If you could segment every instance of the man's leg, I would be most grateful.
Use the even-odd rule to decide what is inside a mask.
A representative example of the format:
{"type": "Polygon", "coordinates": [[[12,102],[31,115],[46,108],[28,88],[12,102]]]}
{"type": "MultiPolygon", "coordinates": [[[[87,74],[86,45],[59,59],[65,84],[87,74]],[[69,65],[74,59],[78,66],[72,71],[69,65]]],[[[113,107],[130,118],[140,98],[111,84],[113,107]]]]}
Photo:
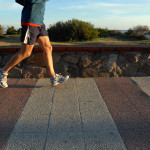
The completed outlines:
{"type": "Polygon", "coordinates": [[[50,43],[49,37],[47,36],[40,36],[37,40],[37,41],[42,48],[43,52],[44,59],[48,70],[49,74],[51,78],[51,85],[54,86],[59,85],[57,84],[62,83],[69,79],[69,76],[68,75],[64,76],[59,74],[55,74],[54,68],[53,66],[52,51],[52,47],[50,43]]]}
{"type": "Polygon", "coordinates": [[[43,55],[47,68],[48,72],[50,76],[51,77],[55,75],[55,73],[53,65],[52,50],[52,45],[51,44],[48,36],[40,36],[37,40],[37,41],[41,47],[43,51],[43,55]]]}
{"type": "Polygon", "coordinates": [[[4,67],[3,70],[5,73],[9,71],[9,70],[20,62],[24,59],[30,56],[32,52],[34,45],[29,45],[22,43],[22,46],[20,51],[14,55],[4,67]]]}
{"type": "Polygon", "coordinates": [[[30,45],[22,44],[22,47],[20,51],[12,57],[9,61],[4,67],[3,69],[0,69],[0,86],[4,88],[7,88],[8,87],[7,80],[8,71],[13,67],[23,60],[24,59],[30,56],[33,48],[34,46],[35,45],[30,45]]]}

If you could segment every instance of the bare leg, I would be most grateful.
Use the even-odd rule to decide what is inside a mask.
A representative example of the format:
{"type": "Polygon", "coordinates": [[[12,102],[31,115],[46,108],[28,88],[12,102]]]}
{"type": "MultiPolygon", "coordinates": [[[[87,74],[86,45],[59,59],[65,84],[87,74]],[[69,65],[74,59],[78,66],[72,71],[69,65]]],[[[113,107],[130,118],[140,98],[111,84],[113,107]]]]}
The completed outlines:
{"type": "Polygon", "coordinates": [[[3,70],[4,72],[8,72],[9,70],[20,62],[24,59],[30,56],[33,49],[34,45],[27,45],[23,43],[22,44],[21,50],[10,59],[8,63],[4,66],[3,70]]]}
{"type": "Polygon", "coordinates": [[[48,36],[40,36],[37,40],[37,41],[41,47],[43,51],[43,55],[47,68],[48,72],[50,76],[51,77],[55,75],[55,72],[53,66],[52,51],[52,45],[51,44],[48,36]]]}

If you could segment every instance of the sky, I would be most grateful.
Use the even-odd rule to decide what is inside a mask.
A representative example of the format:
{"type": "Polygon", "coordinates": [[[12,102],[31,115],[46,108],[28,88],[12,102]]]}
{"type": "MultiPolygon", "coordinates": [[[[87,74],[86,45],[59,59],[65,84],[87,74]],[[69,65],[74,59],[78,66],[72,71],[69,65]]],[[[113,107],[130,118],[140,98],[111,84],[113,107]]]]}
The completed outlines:
{"type": "MultiPolygon", "coordinates": [[[[46,5],[45,17],[44,22],[46,24],[46,28],[53,24],[59,21],[65,21],[73,19],[77,19],[88,22],[92,23],[95,27],[112,29],[119,30],[128,30],[128,29],[138,25],[146,25],[150,27],[150,0],[49,0],[46,5]]],[[[12,25],[18,28],[20,27],[21,13],[22,8],[23,7],[16,3],[15,4],[15,0],[0,0],[0,25],[3,25],[6,29],[8,25],[9,26],[13,26],[12,25]]]]}

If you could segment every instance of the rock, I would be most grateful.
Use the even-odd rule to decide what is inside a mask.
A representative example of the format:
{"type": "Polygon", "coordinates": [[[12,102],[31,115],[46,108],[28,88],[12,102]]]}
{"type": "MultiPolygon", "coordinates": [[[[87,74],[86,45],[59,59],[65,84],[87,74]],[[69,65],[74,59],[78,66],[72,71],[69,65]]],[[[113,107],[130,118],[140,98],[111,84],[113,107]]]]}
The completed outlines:
{"type": "Polygon", "coordinates": [[[78,63],[80,58],[78,57],[66,55],[65,57],[64,55],[64,61],[68,63],[77,64],[78,63]]]}
{"type": "Polygon", "coordinates": [[[55,53],[54,55],[53,53],[53,62],[54,64],[58,63],[60,59],[60,55],[55,53]]]}
{"type": "Polygon", "coordinates": [[[140,59],[139,61],[139,65],[142,67],[147,63],[147,59],[140,59]]]}
{"type": "Polygon", "coordinates": [[[130,63],[137,63],[138,62],[140,57],[141,57],[141,54],[138,52],[122,52],[121,55],[125,57],[130,63]]]}
{"type": "Polygon", "coordinates": [[[37,52],[39,53],[32,54],[28,59],[27,63],[32,64],[43,67],[46,66],[43,56],[43,53],[41,52],[37,52]]]}
{"type": "Polygon", "coordinates": [[[83,57],[82,55],[79,65],[85,68],[86,67],[90,65],[91,63],[91,61],[87,55],[84,55],[83,57]]]}
{"type": "Polygon", "coordinates": [[[144,71],[144,73],[147,73],[145,74],[150,75],[150,65],[145,65],[143,69],[144,71]]]}
{"type": "Polygon", "coordinates": [[[114,77],[121,77],[123,73],[122,69],[118,66],[117,66],[115,70],[114,77]]]}
{"type": "Polygon", "coordinates": [[[14,67],[9,71],[8,76],[8,78],[22,78],[23,77],[22,73],[22,69],[15,67],[14,67]]]}
{"type": "Polygon", "coordinates": [[[0,66],[2,66],[2,56],[0,56],[0,66]]]}
{"type": "Polygon", "coordinates": [[[104,61],[106,60],[102,60],[101,58],[97,60],[95,60],[92,64],[93,68],[99,69],[104,66],[106,62],[104,61]]]}
{"type": "Polygon", "coordinates": [[[99,75],[98,70],[93,68],[84,68],[81,72],[81,77],[98,77],[99,75]]]}
{"type": "Polygon", "coordinates": [[[143,55],[143,58],[149,60],[150,60],[150,53],[147,53],[143,55]]]}
{"type": "Polygon", "coordinates": [[[143,56],[139,61],[139,63],[140,67],[144,67],[145,65],[149,65],[150,67],[150,54],[144,54],[143,56]]]}
{"type": "Polygon", "coordinates": [[[148,60],[147,61],[147,65],[150,66],[150,59],[148,60]]]}
{"type": "Polygon", "coordinates": [[[96,66],[97,65],[102,62],[102,59],[99,59],[95,60],[93,63],[92,61],[92,65],[96,66]]]}
{"type": "Polygon", "coordinates": [[[138,64],[133,64],[129,62],[122,56],[121,55],[118,59],[117,65],[118,63],[118,65],[122,71],[122,75],[125,76],[134,76],[136,73],[138,69],[138,64]]]}
{"type": "Polygon", "coordinates": [[[69,67],[67,73],[68,75],[69,73],[71,77],[79,77],[79,67],[78,67],[75,65],[69,65],[69,67]]]}
{"type": "Polygon", "coordinates": [[[109,73],[105,72],[101,72],[103,73],[99,73],[99,77],[110,77],[109,73]]]}
{"type": "Polygon", "coordinates": [[[46,68],[37,66],[29,65],[31,66],[27,66],[24,70],[23,68],[23,77],[26,78],[43,78],[45,76],[46,72],[46,68]]]}
{"type": "Polygon", "coordinates": [[[13,55],[11,54],[12,55],[8,55],[4,56],[3,60],[2,65],[6,65],[10,59],[11,59],[13,55]]]}
{"type": "Polygon", "coordinates": [[[107,65],[108,71],[109,73],[113,71],[117,66],[116,62],[117,60],[118,55],[116,54],[109,54],[109,57],[107,61],[107,65]]]}
{"type": "Polygon", "coordinates": [[[127,65],[126,63],[125,74],[125,75],[129,76],[133,76],[136,75],[138,69],[138,65],[136,64],[128,63],[127,65]]]}
{"type": "Polygon", "coordinates": [[[135,76],[136,77],[140,77],[147,76],[147,74],[143,72],[137,72],[135,76]]]}

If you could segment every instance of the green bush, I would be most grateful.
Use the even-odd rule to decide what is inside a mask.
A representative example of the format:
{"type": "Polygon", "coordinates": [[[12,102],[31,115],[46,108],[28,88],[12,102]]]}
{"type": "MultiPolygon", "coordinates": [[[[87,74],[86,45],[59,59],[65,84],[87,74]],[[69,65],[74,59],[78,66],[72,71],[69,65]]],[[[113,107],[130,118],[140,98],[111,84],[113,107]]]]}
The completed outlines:
{"type": "Polygon", "coordinates": [[[9,26],[6,32],[7,35],[13,35],[17,33],[16,29],[13,27],[15,26],[11,26],[10,28],[9,26]]]}
{"type": "Polygon", "coordinates": [[[109,32],[108,34],[109,30],[106,28],[107,29],[98,28],[99,35],[97,36],[102,37],[109,37],[109,32]]]}
{"type": "Polygon", "coordinates": [[[76,19],[72,19],[65,22],[62,22],[60,21],[53,25],[48,28],[48,32],[51,40],[54,41],[82,41],[91,40],[95,38],[98,38],[98,29],[95,29],[93,25],[90,23],[82,21],[76,19]]]}
{"type": "Polygon", "coordinates": [[[143,26],[139,25],[137,26],[136,26],[132,28],[131,28],[126,32],[126,36],[129,38],[141,40],[145,39],[144,33],[145,34],[149,32],[149,27],[147,26],[143,26]]]}
{"type": "Polygon", "coordinates": [[[21,28],[19,28],[16,32],[17,34],[21,34],[21,28]]]}
{"type": "Polygon", "coordinates": [[[4,32],[4,28],[0,25],[0,36],[3,36],[4,32]]]}
{"type": "Polygon", "coordinates": [[[119,30],[109,30],[108,32],[109,36],[118,37],[124,36],[123,35],[123,33],[119,30]]]}

